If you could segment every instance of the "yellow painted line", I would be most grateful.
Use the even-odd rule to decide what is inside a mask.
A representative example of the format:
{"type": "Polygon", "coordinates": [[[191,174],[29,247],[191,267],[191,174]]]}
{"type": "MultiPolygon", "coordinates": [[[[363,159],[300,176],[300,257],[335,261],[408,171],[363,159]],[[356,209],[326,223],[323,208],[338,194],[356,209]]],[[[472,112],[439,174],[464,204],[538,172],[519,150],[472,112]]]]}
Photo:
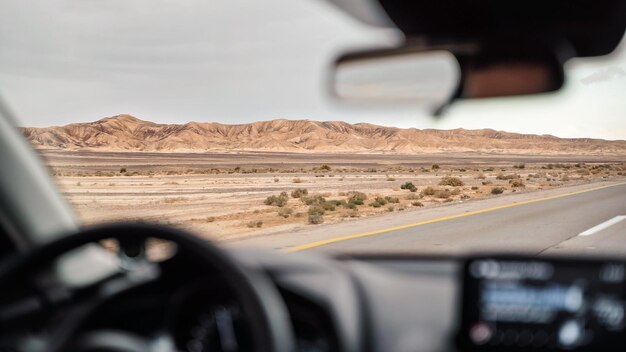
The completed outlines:
{"type": "Polygon", "coordinates": [[[437,218],[399,226],[382,229],[366,232],[349,235],[322,240],[291,247],[286,249],[287,252],[292,252],[301,251],[334,243],[365,237],[371,236],[394,231],[445,221],[476,215],[508,208],[562,198],[575,195],[594,191],[626,184],[626,183],[619,183],[615,184],[603,186],[577,191],[546,197],[511,203],[507,204],[479,210],[437,218]]]}

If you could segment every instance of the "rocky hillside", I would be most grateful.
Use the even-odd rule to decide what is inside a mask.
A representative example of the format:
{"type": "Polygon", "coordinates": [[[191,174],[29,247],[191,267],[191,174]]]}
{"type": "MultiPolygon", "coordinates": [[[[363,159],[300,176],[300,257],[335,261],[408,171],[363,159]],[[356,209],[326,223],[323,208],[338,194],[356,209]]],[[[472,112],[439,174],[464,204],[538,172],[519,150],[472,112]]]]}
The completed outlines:
{"type": "Polygon", "coordinates": [[[59,127],[37,128],[22,128],[23,133],[36,148],[49,149],[120,151],[190,151],[194,152],[243,150],[251,151],[304,152],[349,152],[370,153],[393,152],[397,153],[444,152],[464,152],[469,151],[495,153],[552,154],[613,154],[626,155],[626,141],[609,141],[597,139],[566,139],[545,135],[530,135],[504,132],[487,129],[477,130],[463,130],[405,129],[379,126],[365,123],[353,124],[337,121],[286,120],[282,119],[235,125],[216,123],[159,124],[139,119],[129,115],[119,115],[88,123],[77,123],[59,127]]]}

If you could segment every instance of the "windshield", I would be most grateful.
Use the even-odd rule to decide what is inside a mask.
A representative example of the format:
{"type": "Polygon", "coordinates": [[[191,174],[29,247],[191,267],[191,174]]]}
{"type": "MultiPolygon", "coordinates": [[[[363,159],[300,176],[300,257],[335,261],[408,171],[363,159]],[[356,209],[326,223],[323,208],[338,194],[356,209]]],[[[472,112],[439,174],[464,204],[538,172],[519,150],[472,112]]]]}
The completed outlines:
{"type": "MultiPolygon", "coordinates": [[[[84,225],[137,220],[172,225],[223,243],[288,251],[312,250],[346,252],[433,254],[461,254],[473,252],[604,255],[626,253],[626,222],[626,42],[608,57],[570,60],[566,65],[566,86],[557,93],[511,98],[493,98],[455,102],[442,116],[434,117],[432,103],[407,105],[343,104],[327,93],[328,70],[339,53],[352,49],[396,46],[403,37],[394,29],[373,27],[357,21],[324,1],[259,0],[171,2],[135,1],[97,1],[33,2],[4,1],[0,34],[0,93],[19,119],[22,132],[50,168],[50,173],[84,225]]],[[[429,60],[428,83],[443,87],[429,60]]],[[[429,86],[419,86],[416,91],[430,94],[429,86]]]]}

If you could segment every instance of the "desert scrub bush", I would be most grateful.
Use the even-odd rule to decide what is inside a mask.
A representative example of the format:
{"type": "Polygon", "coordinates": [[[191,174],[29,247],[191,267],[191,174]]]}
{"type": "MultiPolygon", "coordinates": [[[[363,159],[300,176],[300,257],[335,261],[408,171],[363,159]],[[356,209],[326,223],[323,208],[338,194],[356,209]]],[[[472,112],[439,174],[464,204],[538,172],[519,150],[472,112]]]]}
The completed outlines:
{"type": "Polygon", "coordinates": [[[387,211],[389,212],[393,212],[395,211],[395,207],[392,205],[391,205],[387,207],[387,211]]]}
{"type": "Polygon", "coordinates": [[[433,196],[435,194],[436,190],[432,187],[429,186],[422,190],[420,194],[423,196],[433,196]]]}
{"type": "Polygon", "coordinates": [[[457,187],[462,186],[464,185],[463,181],[459,178],[455,177],[444,177],[439,183],[439,185],[446,186],[450,186],[457,187]]]}
{"type": "Polygon", "coordinates": [[[493,187],[491,190],[491,194],[495,195],[500,194],[502,194],[504,192],[504,188],[500,187],[493,187]]]}
{"type": "Polygon", "coordinates": [[[263,223],[263,221],[259,220],[253,220],[248,222],[247,221],[246,226],[249,228],[258,228],[262,227],[263,223]]]}
{"type": "Polygon", "coordinates": [[[324,171],[328,171],[332,170],[331,166],[327,165],[328,164],[324,164],[320,166],[319,169],[324,171]]]}
{"type": "Polygon", "coordinates": [[[485,172],[490,172],[494,171],[494,168],[493,167],[489,167],[482,170],[485,172]]]}
{"type": "Polygon", "coordinates": [[[486,179],[486,176],[482,173],[479,174],[474,178],[477,179],[481,180],[486,179]]]}
{"type": "Polygon", "coordinates": [[[404,183],[404,184],[399,187],[404,190],[408,190],[412,192],[416,192],[417,190],[417,188],[412,182],[408,181],[404,183]]]}
{"type": "Polygon", "coordinates": [[[278,211],[278,215],[284,218],[288,218],[293,212],[293,209],[285,207],[283,208],[282,208],[278,211]]]}
{"type": "Polygon", "coordinates": [[[521,163],[513,165],[513,168],[520,169],[525,169],[525,167],[526,167],[524,163],[521,163]]]}
{"type": "Polygon", "coordinates": [[[513,180],[509,180],[509,185],[510,183],[511,187],[517,188],[521,188],[525,187],[525,186],[524,182],[520,179],[515,179],[513,180]]]}
{"type": "Polygon", "coordinates": [[[480,188],[477,186],[473,186],[472,185],[471,190],[477,190],[480,188]]]}
{"type": "Polygon", "coordinates": [[[303,182],[301,178],[296,177],[296,179],[295,177],[292,181],[292,183],[301,183],[303,182]]]}
{"type": "Polygon", "coordinates": [[[325,210],[328,211],[334,211],[336,210],[336,206],[333,202],[327,201],[324,202],[319,205],[325,210]]]}
{"type": "Polygon", "coordinates": [[[318,206],[310,206],[308,212],[308,222],[311,224],[320,224],[324,222],[323,214],[324,216],[325,211],[322,207],[318,206]]]}
{"type": "Polygon", "coordinates": [[[122,174],[127,172],[127,169],[123,167],[121,168],[120,169],[119,173],[122,174]]]}
{"type": "Polygon", "coordinates": [[[310,206],[307,212],[310,215],[314,214],[323,215],[325,214],[326,210],[322,207],[318,205],[314,205],[310,206]]]}
{"type": "Polygon", "coordinates": [[[279,178],[277,177],[276,176],[273,180],[274,183],[278,183],[279,182],[279,178]]]}
{"type": "Polygon", "coordinates": [[[350,191],[346,193],[348,200],[359,200],[363,201],[367,199],[367,195],[365,193],[357,191],[350,191]]]}
{"type": "Polygon", "coordinates": [[[208,223],[211,223],[215,221],[215,217],[211,216],[204,219],[204,221],[208,223]]]}
{"type": "Polygon", "coordinates": [[[307,205],[319,205],[326,202],[326,200],[322,195],[316,194],[318,195],[313,195],[301,196],[300,198],[301,202],[302,202],[307,205]]]}
{"type": "Polygon", "coordinates": [[[273,206],[282,207],[287,204],[289,197],[287,193],[285,192],[281,192],[278,196],[274,195],[270,196],[265,199],[264,204],[267,205],[273,206]]]}
{"type": "Polygon", "coordinates": [[[424,205],[424,204],[418,201],[414,201],[410,204],[413,206],[418,207],[423,207],[424,205]]]}
{"type": "Polygon", "coordinates": [[[380,207],[385,205],[389,202],[383,197],[377,197],[371,202],[370,202],[369,206],[376,208],[380,208],[380,207]]]}
{"type": "Polygon", "coordinates": [[[452,195],[452,193],[448,190],[436,190],[434,194],[434,196],[435,198],[446,199],[450,198],[452,195]]]}
{"type": "Polygon", "coordinates": [[[337,207],[341,206],[345,207],[349,204],[344,200],[327,200],[326,203],[331,204],[332,204],[337,207]]]}
{"type": "Polygon", "coordinates": [[[308,194],[308,190],[304,188],[297,188],[291,192],[291,197],[294,198],[300,198],[303,196],[309,195],[308,194]]]}
{"type": "Polygon", "coordinates": [[[519,179],[520,177],[519,175],[515,174],[511,174],[505,175],[501,173],[496,176],[497,181],[498,180],[508,180],[519,179]]]}
{"type": "Polygon", "coordinates": [[[323,215],[315,214],[309,214],[308,219],[309,224],[322,224],[324,221],[323,215]]]}
{"type": "Polygon", "coordinates": [[[346,202],[345,208],[352,209],[352,210],[357,209],[359,204],[354,203],[352,202],[348,202],[347,204],[346,202]]]}
{"type": "Polygon", "coordinates": [[[406,201],[407,200],[414,200],[421,199],[421,196],[416,194],[411,193],[405,196],[406,201]]]}
{"type": "Polygon", "coordinates": [[[396,204],[400,202],[400,201],[398,197],[386,196],[383,198],[389,203],[391,203],[396,204]]]}
{"type": "Polygon", "coordinates": [[[439,170],[440,168],[441,167],[437,164],[433,164],[431,167],[432,170],[439,170]]]}
{"type": "Polygon", "coordinates": [[[568,175],[564,175],[561,177],[561,181],[565,182],[570,181],[570,177],[568,175]]]}

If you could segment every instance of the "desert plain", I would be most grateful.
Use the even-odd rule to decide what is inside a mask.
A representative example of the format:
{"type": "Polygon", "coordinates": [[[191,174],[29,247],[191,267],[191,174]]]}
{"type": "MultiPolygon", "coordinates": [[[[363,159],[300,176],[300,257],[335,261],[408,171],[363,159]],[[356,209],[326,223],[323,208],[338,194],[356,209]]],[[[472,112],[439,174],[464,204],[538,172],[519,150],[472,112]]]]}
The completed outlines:
{"type": "Polygon", "coordinates": [[[523,193],[571,185],[623,179],[626,174],[626,162],[621,155],[544,155],[496,154],[472,152],[404,154],[390,153],[302,153],[280,152],[201,152],[197,153],[66,150],[38,150],[52,175],[84,224],[96,224],[117,221],[147,221],[177,226],[214,240],[225,241],[325,223],[352,221],[394,212],[418,212],[423,209],[514,193],[523,193]]]}

